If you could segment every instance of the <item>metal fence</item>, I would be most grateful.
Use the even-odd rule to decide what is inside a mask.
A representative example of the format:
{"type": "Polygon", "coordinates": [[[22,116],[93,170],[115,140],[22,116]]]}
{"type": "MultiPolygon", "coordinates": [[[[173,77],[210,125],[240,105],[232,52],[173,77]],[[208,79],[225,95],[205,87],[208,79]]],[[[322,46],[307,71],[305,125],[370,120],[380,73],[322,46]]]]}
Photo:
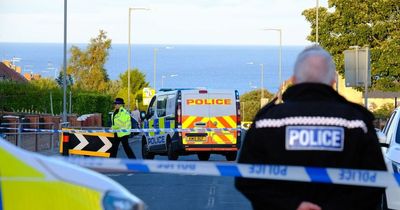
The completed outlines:
{"type": "Polygon", "coordinates": [[[1,123],[0,127],[7,127],[7,129],[0,129],[0,135],[7,140],[17,146],[27,150],[34,151],[49,150],[53,151],[60,146],[58,141],[60,133],[48,132],[27,131],[23,128],[33,128],[46,127],[52,130],[57,129],[62,129],[60,128],[68,123],[60,123],[58,128],[56,128],[56,123],[30,123],[18,122],[16,123],[1,123]]]}

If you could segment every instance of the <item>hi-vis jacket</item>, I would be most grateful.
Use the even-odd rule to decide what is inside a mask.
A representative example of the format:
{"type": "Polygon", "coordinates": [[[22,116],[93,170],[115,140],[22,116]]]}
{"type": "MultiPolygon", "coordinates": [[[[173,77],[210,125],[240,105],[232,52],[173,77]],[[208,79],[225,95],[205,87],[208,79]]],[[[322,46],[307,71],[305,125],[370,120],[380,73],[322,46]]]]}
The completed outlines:
{"type": "MultiPolygon", "coordinates": [[[[307,83],[290,86],[283,95],[283,103],[277,104],[273,101],[267,105],[257,114],[251,127],[246,135],[238,162],[245,163],[289,165],[319,167],[385,170],[386,168],[372,121],[374,116],[362,106],[350,102],[341,96],[331,87],[321,84],[307,83]]],[[[237,178],[235,183],[237,188],[250,200],[255,210],[262,209],[296,209],[302,201],[315,203],[325,210],[344,209],[349,210],[374,209],[381,198],[384,189],[363,187],[282,181],[261,180],[237,178]]]]}
{"type": "MultiPolygon", "coordinates": [[[[114,116],[112,118],[112,128],[113,130],[124,129],[131,129],[131,120],[129,112],[124,108],[122,107],[120,107],[118,113],[114,116]]],[[[117,136],[120,137],[128,135],[130,135],[130,132],[117,132],[117,136]]]]}

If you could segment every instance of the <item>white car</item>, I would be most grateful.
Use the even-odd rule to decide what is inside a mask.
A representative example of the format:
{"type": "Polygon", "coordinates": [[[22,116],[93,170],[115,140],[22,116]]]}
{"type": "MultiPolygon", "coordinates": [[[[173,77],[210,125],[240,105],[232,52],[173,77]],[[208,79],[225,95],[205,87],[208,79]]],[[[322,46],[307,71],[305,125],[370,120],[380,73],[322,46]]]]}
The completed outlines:
{"type": "MultiPolygon", "coordinates": [[[[395,109],[385,126],[383,130],[377,132],[379,140],[381,144],[383,153],[387,167],[390,172],[400,173],[400,107],[395,109]]],[[[392,188],[387,188],[383,202],[383,209],[400,209],[400,188],[396,186],[392,188]]]]}
{"type": "Polygon", "coordinates": [[[81,167],[69,164],[61,160],[41,155],[21,149],[9,143],[4,139],[0,137],[0,210],[38,209],[42,210],[51,209],[65,210],[70,209],[90,210],[94,209],[105,210],[142,210],[145,208],[143,202],[119,184],[111,179],[105,176],[81,167]]]}

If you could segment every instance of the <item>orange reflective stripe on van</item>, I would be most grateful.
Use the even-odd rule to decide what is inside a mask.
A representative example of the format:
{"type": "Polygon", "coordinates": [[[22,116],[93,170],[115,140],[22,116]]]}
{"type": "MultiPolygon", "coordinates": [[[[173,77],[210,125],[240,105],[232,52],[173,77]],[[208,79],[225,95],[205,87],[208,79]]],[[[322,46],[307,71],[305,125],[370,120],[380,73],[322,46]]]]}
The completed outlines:
{"type": "MultiPolygon", "coordinates": [[[[233,115],[229,116],[220,116],[210,117],[188,116],[182,116],[182,129],[189,128],[237,128],[236,120],[237,122],[237,116],[233,115]]],[[[190,138],[186,135],[191,132],[182,132],[183,140],[183,144],[236,144],[237,140],[237,131],[220,131],[216,132],[212,132],[206,132],[207,135],[203,137],[199,137],[194,140],[188,139],[190,138]]]]}

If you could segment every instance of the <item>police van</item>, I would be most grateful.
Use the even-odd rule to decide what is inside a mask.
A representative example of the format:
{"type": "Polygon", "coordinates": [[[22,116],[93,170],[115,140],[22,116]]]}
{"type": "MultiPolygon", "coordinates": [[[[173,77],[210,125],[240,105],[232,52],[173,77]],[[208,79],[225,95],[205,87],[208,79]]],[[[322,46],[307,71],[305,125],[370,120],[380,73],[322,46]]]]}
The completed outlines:
{"type": "Polygon", "coordinates": [[[193,129],[190,131],[184,130],[184,132],[173,130],[165,132],[161,130],[160,132],[145,132],[142,138],[142,155],[144,159],[153,159],[155,155],[167,155],[169,160],[177,160],[180,155],[185,155],[196,154],[200,160],[208,160],[211,154],[220,154],[225,156],[227,160],[232,161],[236,159],[238,150],[240,146],[240,110],[239,93],[235,90],[218,90],[196,89],[161,89],[151,100],[146,114],[144,118],[144,128],[148,128],[193,129]],[[207,128],[229,128],[225,131],[220,130],[198,131],[207,128]]]}

